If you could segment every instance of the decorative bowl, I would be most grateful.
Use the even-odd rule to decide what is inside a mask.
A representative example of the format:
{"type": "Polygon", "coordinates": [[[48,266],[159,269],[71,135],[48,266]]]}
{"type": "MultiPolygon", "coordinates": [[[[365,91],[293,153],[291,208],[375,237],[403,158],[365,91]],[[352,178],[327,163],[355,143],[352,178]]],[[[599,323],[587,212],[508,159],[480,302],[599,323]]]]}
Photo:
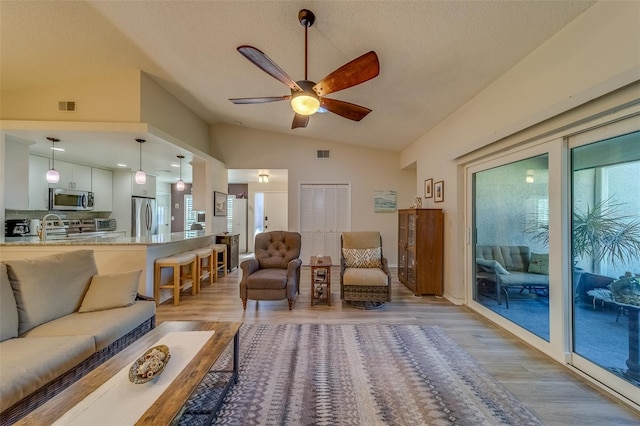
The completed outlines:
{"type": "Polygon", "coordinates": [[[129,371],[129,380],[135,384],[142,384],[150,381],[159,376],[164,370],[170,358],[169,348],[165,345],[159,345],[149,349],[139,358],[134,362],[129,371]]]}

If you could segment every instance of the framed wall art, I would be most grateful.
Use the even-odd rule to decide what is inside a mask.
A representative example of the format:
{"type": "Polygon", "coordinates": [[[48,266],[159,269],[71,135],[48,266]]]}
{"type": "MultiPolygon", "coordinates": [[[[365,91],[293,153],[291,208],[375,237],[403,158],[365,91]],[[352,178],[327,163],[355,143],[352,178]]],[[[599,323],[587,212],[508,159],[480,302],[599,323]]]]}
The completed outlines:
{"type": "Polygon", "coordinates": [[[433,198],[433,178],[432,180],[431,178],[424,181],[424,198],[433,198]]]}
{"type": "Polygon", "coordinates": [[[394,212],[397,210],[396,203],[396,191],[386,190],[375,190],[374,193],[374,212],[394,212]]]}
{"type": "Polygon", "coordinates": [[[227,216],[227,194],[218,191],[214,191],[214,216],[227,216]]]}
{"type": "Polygon", "coordinates": [[[435,183],[433,187],[434,201],[434,202],[438,203],[439,202],[443,202],[444,200],[444,181],[439,181],[435,183]]]}

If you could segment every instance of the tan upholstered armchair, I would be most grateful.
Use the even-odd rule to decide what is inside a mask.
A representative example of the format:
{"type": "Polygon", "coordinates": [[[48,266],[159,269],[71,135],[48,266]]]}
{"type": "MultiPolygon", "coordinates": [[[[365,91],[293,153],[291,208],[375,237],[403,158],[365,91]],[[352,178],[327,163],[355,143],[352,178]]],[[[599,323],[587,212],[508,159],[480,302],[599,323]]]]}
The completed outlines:
{"type": "Polygon", "coordinates": [[[255,240],[255,258],[246,260],[241,263],[242,277],[240,284],[240,297],[243,303],[243,307],[246,311],[247,300],[278,300],[287,299],[291,311],[296,294],[299,293],[300,267],[302,262],[299,258],[301,247],[301,236],[298,232],[276,231],[257,234],[255,240]]]}
{"type": "Polygon", "coordinates": [[[341,299],[352,306],[364,309],[379,308],[386,302],[391,301],[391,279],[387,259],[383,256],[380,232],[370,231],[363,232],[344,232],[341,237],[341,264],[340,283],[341,299]]]}

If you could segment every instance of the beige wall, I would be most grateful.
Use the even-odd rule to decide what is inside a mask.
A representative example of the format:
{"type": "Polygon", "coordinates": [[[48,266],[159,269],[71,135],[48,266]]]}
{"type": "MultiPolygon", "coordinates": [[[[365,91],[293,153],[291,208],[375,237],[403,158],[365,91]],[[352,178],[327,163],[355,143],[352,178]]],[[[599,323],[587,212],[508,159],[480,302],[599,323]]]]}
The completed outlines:
{"type": "MultiPolygon", "coordinates": [[[[464,154],[489,144],[542,121],[558,115],[575,107],[640,79],[640,27],[637,20],[640,15],[640,2],[600,2],[589,9],[485,90],[402,152],[400,165],[417,162],[416,188],[421,188],[425,179],[445,180],[445,202],[441,204],[446,210],[445,249],[445,293],[448,298],[460,301],[464,299],[464,268],[461,267],[465,249],[464,228],[464,184],[460,167],[463,162],[455,159],[464,154]]],[[[430,199],[423,207],[434,207],[430,199]]]]}
{"type": "Polygon", "coordinates": [[[216,125],[211,127],[212,152],[216,152],[229,169],[288,169],[288,183],[289,201],[288,218],[290,230],[299,231],[299,184],[304,183],[350,183],[352,198],[352,230],[379,230],[383,238],[383,249],[391,265],[397,265],[397,213],[373,213],[373,196],[375,190],[395,190],[398,194],[397,205],[401,208],[409,207],[415,195],[415,170],[400,170],[398,166],[400,157],[396,152],[369,149],[350,145],[306,138],[302,136],[286,135],[247,129],[229,125],[216,125]],[[316,159],[316,152],[318,149],[331,150],[330,159],[316,159]]]}
{"type": "Polygon", "coordinates": [[[10,91],[4,89],[1,93],[2,103],[0,111],[1,120],[55,121],[140,122],[140,72],[135,70],[117,74],[103,75],[85,79],[80,79],[63,82],[53,85],[40,86],[10,91]],[[58,107],[58,101],[76,101],[76,112],[59,112],[58,107]]]}
{"type": "Polygon", "coordinates": [[[209,155],[209,133],[208,124],[194,113],[145,73],[141,71],[140,76],[140,121],[145,122],[184,143],[204,153],[209,155]]]}

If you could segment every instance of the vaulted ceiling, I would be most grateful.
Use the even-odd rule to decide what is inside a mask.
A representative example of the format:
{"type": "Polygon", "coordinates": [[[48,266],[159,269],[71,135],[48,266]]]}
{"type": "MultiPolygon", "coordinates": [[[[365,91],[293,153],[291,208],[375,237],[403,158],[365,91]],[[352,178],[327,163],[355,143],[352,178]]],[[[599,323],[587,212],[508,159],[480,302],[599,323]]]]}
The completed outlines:
{"type": "Polygon", "coordinates": [[[4,91],[135,69],[142,69],[209,124],[224,123],[399,152],[463,105],[593,4],[587,1],[272,1],[0,1],[1,84],[4,91]],[[307,128],[291,130],[293,114],[288,101],[254,105],[234,105],[227,99],[237,97],[279,96],[289,94],[288,88],[253,65],[235,50],[244,44],[259,48],[295,80],[304,78],[304,29],[297,20],[298,11],[306,7],[316,14],[316,22],[309,30],[309,79],[317,81],[341,65],[373,49],[380,59],[380,75],[372,80],[328,96],[371,108],[372,112],[359,123],[328,113],[312,115],[307,128]]]}

